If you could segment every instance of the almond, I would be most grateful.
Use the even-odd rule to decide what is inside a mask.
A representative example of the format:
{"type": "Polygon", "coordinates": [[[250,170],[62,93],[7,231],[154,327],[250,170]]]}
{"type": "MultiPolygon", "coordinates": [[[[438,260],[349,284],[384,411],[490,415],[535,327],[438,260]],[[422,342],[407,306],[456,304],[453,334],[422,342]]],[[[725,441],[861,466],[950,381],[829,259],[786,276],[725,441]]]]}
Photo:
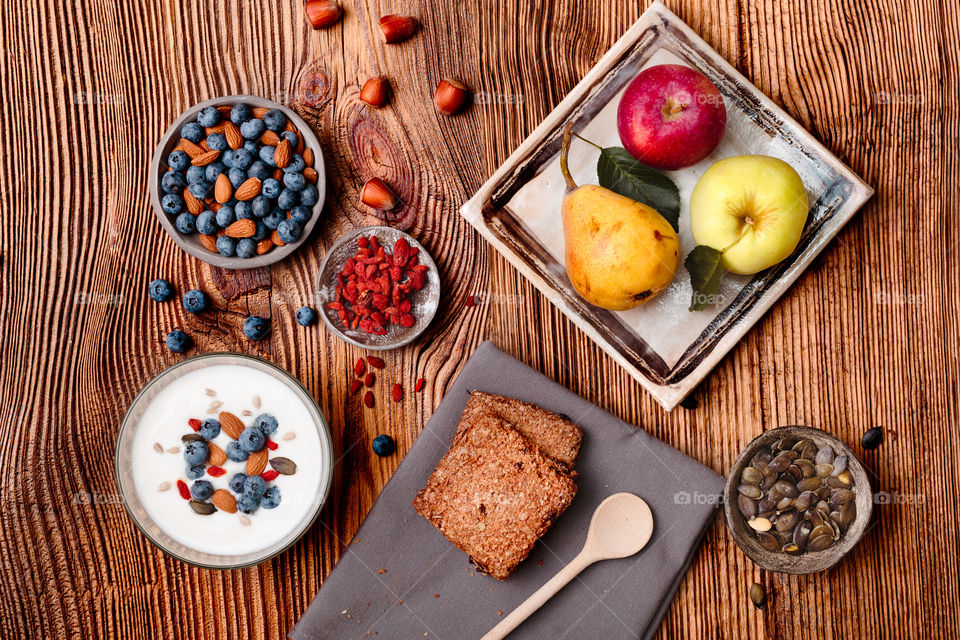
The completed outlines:
{"type": "Polygon", "coordinates": [[[234,196],[238,201],[248,201],[259,195],[261,188],[261,182],[258,178],[252,177],[242,183],[235,191],[234,196]]]}
{"type": "Polygon", "coordinates": [[[229,116],[232,110],[232,106],[228,105],[222,105],[217,107],[217,111],[223,115],[229,116]]]}
{"type": "Polygon", "coordinates": [[[260,141],[265,145],[272,146],[276,146],[280,143],[280,139],[278,135],[274,131],[268,130],[262,134],[260,141]]]}
{"type": "Polygon", "coordinates": [[[270,110],[265,107],[254,107],[252,111],[253,117],[258,119],[262,119],[265,114],[270,110]]]}
{"type": "Polygon", "coordinates": [[[249,476],[259,476],[266,468],[269,453],[268,449],[265,447],[259,451],[251,453],[246,463],[246,474],[249,476]]]}
{"type": "Polygon", "coordinates": [[[226,138],[229,147],[235,150],[239,148],[243,145],[243,138],[238,127],[230,121],[227,121],[224,126],[224,130],[223,132],[226,138]]]}
{"type": "Polygon", "coordinates": [[[302,154],[304,150],[304,143],[303,136],[298,132],[296,132],[297,138],[297,144],[295,150],[297,154],[302,154]]]}
{"type": "Polygon", "coordinates": [[[220,150],[211,150],[205,152],[194,158],[192,158],[192,164],[195,166],[205,166],[216,160],[220,154],[220,150]]]}
{"type": "Polygon", "coordinates": [[[306,148],[303,152],[302,156],[306,166],[309,167],[313,167],[314,163],[314,153],[312,148],[306,148]]]}
{"type": "Polygon", "coordinates": [[[232,185],[226,173],[221,173],[218,177],[215,183],[214,194],[216,201],[220,203],[225,203],[229,201],[232,195],[232,185]]]}
{"type": "Polygon", "coordinates": [[[219,253],[216,245],[216,237],[211,235],[198,234],[201,245],[208,250],[214,253],[219,253]]]}
{"type": "Polygon", "coordinates": [[[316,170],[311,167],[306,167],[302,173],[307,181],[311,183],[316,184],[318,177],[316,170]]]}
{"type": "Polygon", "coordinates": [[[232,494],[227,489],[217,489],[214,493],[211,500],[214,505],[220,510],[229,513],[235,513],[237,510],[236,501],[232,494]]]}
{"type": "Polygon", "coordinates": [[[276,148],[274,154],[274,162],[278,168],[282,169],[288,166],[291,158],[291,146],[288,139],[283,139],[276,148]]]}
{"type": "Polygon", "coordinates": [[[272,239],[268,238],[258,242],[257,249],[257,255],[263,255],[271,251],[274,246],[272,239]]]}
{"type": "Polygon", "coordinates": [[[222,430],[231,438],[235,440],[238,439],[245,427],[244,423],[238,417],[231,413],[227,412],[220,412],[218,417],[222,430]]]}
{"type": "Polygon", "coordinates": [[[204,153],[204,149],[196,144],[182,137],[178,146],[192,159],[196,158],[204,153]]]}
{"type": "Polygon", "coordinates": [[[227,458],[225,451],[216,444],[209,441],[208,445],[209,453],[208,461],[210,465],[217,466],[221,466],[226,462],[227,458]]]}
{"type": "Polygon", "coordinates": [[[205,134],[208,136],[215,133],[223,133],[225,125],[224,121],[213,126],[205,127],[205,134]]]}
{"type": "Polygon", "coordinates": [[[204,210],[204,204],[189,192],[189,189],[184,189],[183,194],[183,198],[187,206],[189,212],[194,215],[198,215],[204,210]]]}
{"type": "Polygon", "coordinates": [[[274,170],[272,177],[276,180],[280,182],[284,181],[283,180],[283,170],[278,168],[274,170]]]}
{"type": "Polygon", "coordinates": [[[274,245],[279,246],[285,246],[286,243],[280,239],[278,231],[274,230],[271,235],[270,239],[274,245]]]}
{"type": "Polygon", "coordinates": [[[248,238],[253,236],[256,232],[256,222],[252,219],[240,219],[230,224],[226,230],[226,236],[233,238],[248,238]]]}

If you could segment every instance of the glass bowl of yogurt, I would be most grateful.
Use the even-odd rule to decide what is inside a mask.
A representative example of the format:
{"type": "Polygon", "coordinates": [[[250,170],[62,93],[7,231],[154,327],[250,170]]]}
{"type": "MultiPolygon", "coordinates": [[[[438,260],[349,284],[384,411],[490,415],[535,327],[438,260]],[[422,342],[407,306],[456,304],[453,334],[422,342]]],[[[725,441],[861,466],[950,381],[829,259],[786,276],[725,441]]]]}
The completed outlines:
{"type": "Polygon", "coordinates": [[[173,365],[151,380],[133,401],[122,422],[116,448],[115,473],[125,508],[147,538],[167,553],[187,563],[208,568],[233,569],[258,564],[281,553],[299,539],[313,523],[325,503],[333,481],[334,449],[328,424],[308,391],[294,377],[270,362],[244,354],[218,353],[198,356],[173,365]]]}

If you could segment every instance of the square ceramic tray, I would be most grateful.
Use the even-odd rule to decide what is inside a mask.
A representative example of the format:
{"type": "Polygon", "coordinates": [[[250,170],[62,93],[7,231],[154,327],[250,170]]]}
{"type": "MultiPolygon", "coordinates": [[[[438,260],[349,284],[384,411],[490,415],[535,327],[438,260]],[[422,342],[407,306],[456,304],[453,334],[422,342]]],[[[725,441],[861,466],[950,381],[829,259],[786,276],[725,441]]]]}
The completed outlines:
{"type": "MultiPolygon", "coordinates": [[[[646,388],[669,411],[685,397],[788,288],[872,194],[872,189],[722,58],[661,3],[656,1],[463,207],[460,213],[546,296],[646,388]],[[564,125],[571,120],[576,131],[602,146],[621,146],[616,127],[616,112],[621,92],[644,67],[666,63],[683,64],[703,72],[722,92],[727,112],[727,130],[715,153],[693,167],[670,173],[681,193],[680,231],[681,259],[695,247],[689,227],[689,196],[699,176],[718,159],[743,154],[761,154],[782,158],[802,176],[811,205],[805,230],[792,257],[754,276],[725,275],[717,303],[700,312],[688,312],[691,291],[688,272],[681,265],[671,286],[646,305],[626,312],[612,312],[592,306],[579,297],[565,274],[560,208],[565,186],[559,171],[558,154],[564,125]]],[[[597,151],[582,143],[571,151],[571,170],[577,184],[596,183],[597,151]]]]}

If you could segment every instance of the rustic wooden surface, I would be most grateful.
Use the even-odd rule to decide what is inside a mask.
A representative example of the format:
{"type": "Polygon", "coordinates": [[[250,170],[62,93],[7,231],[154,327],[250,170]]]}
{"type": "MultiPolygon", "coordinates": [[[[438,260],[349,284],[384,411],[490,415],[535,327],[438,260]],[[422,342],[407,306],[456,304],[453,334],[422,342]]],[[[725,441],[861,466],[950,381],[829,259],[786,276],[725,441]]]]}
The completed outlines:
{"type": "Polygon", "coordinates": [[[301,615],[463,363],[485,337],[580,394],[723,473],[743,445],[765,428],[798,422],[826,428],[855,446],[862,431],[877,424],[887,429],[884,447],[862,456],[877,475],[877,488],[926,503],[878,505],[876,524],[849,558],[825,575],[793,577],[763,573],[738,551],[720,518],[713,524],[660,629],[660,638],[954,638],[958,632],[958,446],[952,439],[959,413],[957,320],[960,108],[960,14],[954,1],[670,0],[668,4],[726,58],[874,186],[878,193],[814,265],[695,392],[696,408],[666,413],[459,219],[458,208],[642,12],[645,2],[346,1],[346,19],[326,33],[308,29],[300,0],[159,2],[83,0],[66,4],[13,0],[2,4],[2,122],[2,334],[0,477],[0,635],[4,638],[172,638],[283,637],[301,615]],[[291,551],[257,568],[226,573],[195,569],[164,556],[139,534],[117,500],[112,451],[122,413],[142,384],[181,357],[166,352],[161,336],[178,325],[197,338],[196,353],[232,349],[264,355],[291,371],[313,391],[345,449],[344,482],[315,527],[291,551]],[[273,268],[238,274],[214,270],[182,253],[161,231],[148,202],[146,172],[155,141],[183,108],[209,97],[235,93],[257,94],[293,105],[316,128],[326,151],[331,191],[319,233],[296,256],[273,268]],[[446,298],[429,338],[389,356],[390,369],[410,387],[417,376],[429,380],[424,393],[367,412],[345,394],[356,351],[316,328],[302,330],[291,319],[297,307],[310,301],[323,250],[345,229],[378,221],[358,203],[358,185],[375,173],[396,184],[407,204],[396,224],[411,228],[441,265],[446,298]],[[177,304],[156,305],[144,294],[147,281],[156,276],[211,292],[219,310],[192,318],[177,304]],[[439,78],[457,76],[494,98],[450,120],[435,115],[429,99],[439,78]],[[426,28],[400,47],[382,45],[376,23],[379,15],[401,10],[420,15],[426,28]],[[357,84],[377,72],[391,76],[396,92],[389,107],[375,112],[359,104],[357,84]],[[243,340],[239,324],[250,310],[273,317],[273,338],[259,346],[243,340]],[[369,440],[382,431],[396,436],[400,454],[381,460],[370,454],[369,440]],[[766,585],[772,603],[756,611],[745,595],[753,580],[766,585]]]}

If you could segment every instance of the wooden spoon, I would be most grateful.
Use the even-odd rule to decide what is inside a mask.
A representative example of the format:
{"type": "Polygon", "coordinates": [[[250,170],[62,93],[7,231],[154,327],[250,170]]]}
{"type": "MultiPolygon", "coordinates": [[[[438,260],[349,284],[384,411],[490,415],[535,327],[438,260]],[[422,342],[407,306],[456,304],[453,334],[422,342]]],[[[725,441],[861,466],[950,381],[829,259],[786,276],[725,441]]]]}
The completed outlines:
{"type": "Polygon", "coordinates": [[[618,493],[608,497],[595,509],[583,549],[572,561],[485,635],[481,640],[500,640],[504,638],[589,565],[602,560],[627,557],[636,554],[648,543],[653,531],[653,518],[650,508],[644,500],[630,493],[618,493]]]}

